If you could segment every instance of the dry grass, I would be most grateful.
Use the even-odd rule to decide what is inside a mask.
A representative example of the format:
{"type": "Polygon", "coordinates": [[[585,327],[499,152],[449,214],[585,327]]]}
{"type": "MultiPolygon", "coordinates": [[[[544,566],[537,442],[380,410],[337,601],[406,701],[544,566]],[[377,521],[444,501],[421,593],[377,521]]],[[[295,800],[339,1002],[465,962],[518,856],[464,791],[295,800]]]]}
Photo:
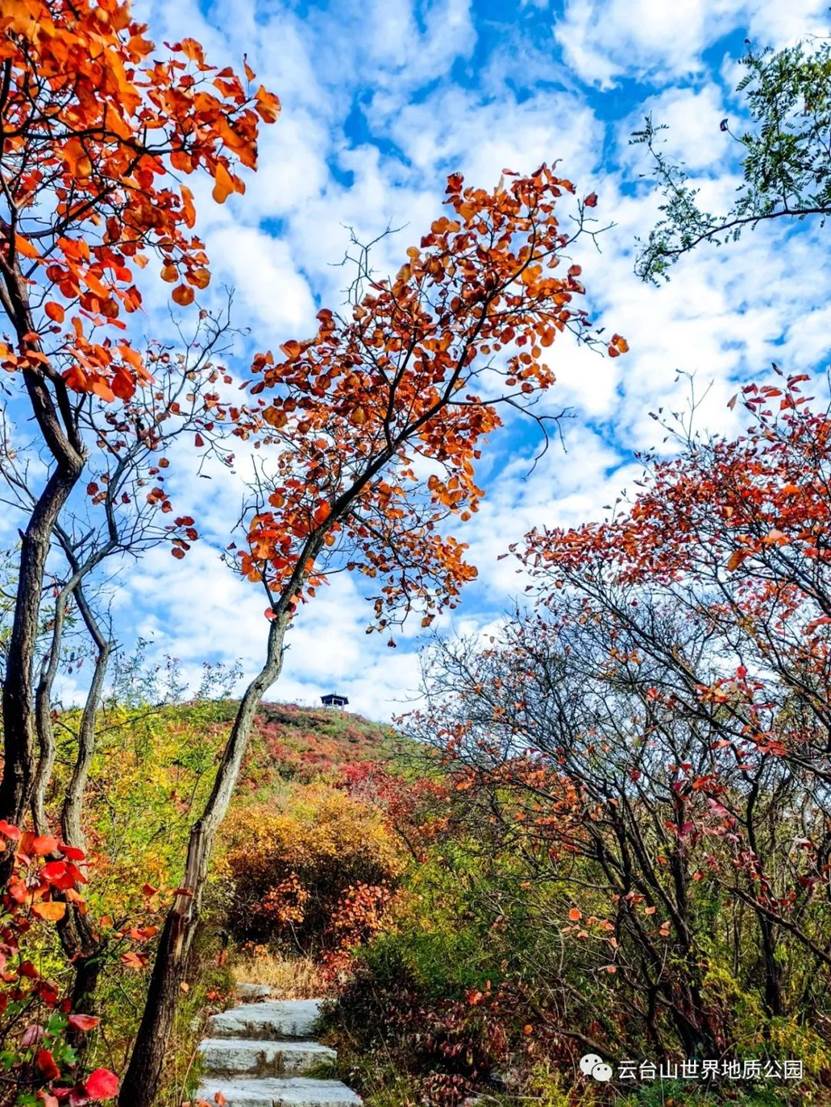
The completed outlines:
{"type": "Polygon", "coordinates": [[[332,991],[331,983],[324,980],[320,968],[310,957],[285,957],[262,948],[243,956],[232,965],[232,973],[237,983],[248,982],[269,985],[274,999],[298,999],[324,997],[332,991]]]}

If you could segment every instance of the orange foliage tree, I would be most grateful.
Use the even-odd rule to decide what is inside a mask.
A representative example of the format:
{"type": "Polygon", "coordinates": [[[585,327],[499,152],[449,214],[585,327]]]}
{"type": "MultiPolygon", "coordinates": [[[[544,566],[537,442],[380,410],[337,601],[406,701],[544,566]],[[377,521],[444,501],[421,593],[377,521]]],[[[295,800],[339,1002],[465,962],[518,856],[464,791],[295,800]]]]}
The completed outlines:
{"type": "MultiPolygon", "coordinates": [[[[448,178],[447,203],[451,213],[438,218],[392,280],[374,279],[362,251],[348,313],[320,312],[318,333],[310,340],[284,342],[280,359],[267,352],[255,358],[253,391],[264,399],[258,443],[262,455],[240,565],[242,572],[266,592],[270,622],[265,663],[243,694],[207,805],[191,831],[184,877],[160,938],[146,1007],[119,1107],[150,1107],[158,1081],[163,1051],[196,926],[213,843],[236,784],[257,705],[281,672],[285,634],[297,610],[333,572],[356,571],[373,582],[374,626],[386,631],[416,609],[428,625],[441,608],[455,604],[461,587],[475,576],[462,543],[447,531],[449,520],[465,521],[476,511],[481,495],[473,474],[483,440],[501,424],[504,412],[530,414],[544,429],[546,416],[535,413],[535,404],[555,381],[546,350],[565,329],[591,339],[584,310],[574,302],[583,293],[578,266],[562,262],[583,224],[567,234],[558,222],[556,202],[575,187],[544,165],[530,176],[515,178],[491,191],[467,187],[458,173],[448,178]]],[[[626,348],[617,334],[608,349],[617,354],[626,348]]]]}
{"type": "MultiPolygon", "coordinates": [[[[86,417],[97,405],[126,401],[152,380],[151,371],[129,339],[124,318],[142,306],[135,273],[155,255],[177,305],[188,305],[210,280],[204,245],[193,232],[195,212],[192,194],[180,177],[200,171],[213,177],[215,201],[244,190],[238,167],[255,168],[258,124],[277,118],[277,99],[263,88],[251,91],[252,72],[246,67],[246,85],[230,70],[208,66],[199,43],[185,38],[160,57],[123,0],[24,0],[0,5],[0,303],[7,329],[0,355],[8,386],[34,419],[52,466],[22,532],[17,594],[3,688],[4,766],[0,792],[0,816],[18,823],[28,807],[33,783],[35,720],[32,674],[45,564],[59,514],[78,483],[92,445],[106,443],[106,428],[85,435],[86,417]]],[[[175,363],[153,366],[153,372],[175,371],[175,363]]]]}

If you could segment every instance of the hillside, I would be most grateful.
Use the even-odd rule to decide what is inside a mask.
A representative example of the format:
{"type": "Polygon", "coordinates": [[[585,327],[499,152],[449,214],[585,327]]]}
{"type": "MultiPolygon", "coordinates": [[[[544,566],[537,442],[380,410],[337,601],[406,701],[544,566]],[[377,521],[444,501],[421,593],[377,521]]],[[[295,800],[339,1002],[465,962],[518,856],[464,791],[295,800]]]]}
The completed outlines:
{"type": "Polygon", "coordinates": [[[333,708],[306,708],[291,704],[266,703],[258,714],[249,754],[249,781],[255,763],[257,780],[262,781],[258,771],[270,768],[282,778],[309,780],[318,775],[335,776],[349,763],[371,761],[390,762],[403,757],[408,744],[392,727],[372,722],[354,713],[333,708]]]}

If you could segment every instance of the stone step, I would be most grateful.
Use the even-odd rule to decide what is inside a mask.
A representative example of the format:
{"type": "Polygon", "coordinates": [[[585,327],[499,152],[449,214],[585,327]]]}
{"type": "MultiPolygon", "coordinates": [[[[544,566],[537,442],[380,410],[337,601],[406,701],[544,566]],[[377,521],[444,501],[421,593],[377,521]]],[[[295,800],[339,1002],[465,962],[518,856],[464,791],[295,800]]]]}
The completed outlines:
{"type": "Polygon", "coordinates": [[[202,1040],[199,1048],[205,1073],[218,1076],[261,1076],[302,1075],[320,1063],[336,1061],[335,1050],[316,1042],[293,1040],[286,1041],[215,1038],[202,1040]]]}
{"type": "Polygon", "coordinates": [[[276,1040],[287,1039],[309,1039],[319,1017],[321,1001],[316,999],[301,1000],[277,1000],[249,1003],[211,1016],[207,1025],[208,1034],[213,1038],[232,1039],[276,1040]]]}
{"type": "Polygon", "coordinates": [[[204,1078],[196,1094],[196,1099],[205,1101],[212,1105],[218,1102],[230,1107],[361,1107],[362,1100],[342,1082],[333,1080],[319,1080],[297,1077],[293,1078],[243,1078],[220,1080],[204,1078]],[[222,1098],[216,1100],[217,1092],[222,1098]]]}

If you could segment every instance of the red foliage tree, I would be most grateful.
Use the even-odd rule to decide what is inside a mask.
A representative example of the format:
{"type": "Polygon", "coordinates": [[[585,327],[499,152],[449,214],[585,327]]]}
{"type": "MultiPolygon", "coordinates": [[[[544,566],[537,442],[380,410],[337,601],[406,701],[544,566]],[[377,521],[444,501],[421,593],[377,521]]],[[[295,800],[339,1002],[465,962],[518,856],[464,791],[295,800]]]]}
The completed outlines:
{"type": "Polygon", "coordinates": [[[607,521],[567,530],[540,530],[530,534],[524,556],[545,595],[577,581],[588,596],[610,589],[658,588],[681,609],[706,620],[722,641],[730,640],[735,663],[709,680],[689,669],[690,688],[702,704],[713,704],[734,716],[737,736],[756,751],[785,758],[826,786],[831,780],[826,760],[830,666],[829,639],[831,620],[831,549],[826,541],[831,517],[831,412],[800,393],[807,376],[793,376],[779,386],[748,385],[742,392],[753,422],[741,437],[683,440],[681,457],[668,460],[647,459],[647,483],[628,509],[607,521]],[[801,705],[798,716],[788,716],[783,709],[789,695],[801,705]]]}
{"type": "Polygon", "coordinates": [[[521,859],[523,907],[532,912],[536,887],[556,889],[543,903],[569,941],[567,958],[544,958],[539,980],[552,999],[543,1017],[553,1038],[610,1056],[640,1048],[646,1037],[658,1051],[702,1055],[740,1046],[743,1003],[772,1020],[801,1018],[815,1004],[821,1034],[829,959],[827,940],[831,837],[828,814],[831,590],[827,536],[831,512],[831,411],[801,395],[801,376],[777,384],[743,390],[751,425],[739,438],[679,436],[677,457],[648,457],[637,494],[603,522],[533,531],[519,549],[536,610],[519,610],[489,641],[445,642],[436,648],[424,674],[430,710],[410,723],[421,738],[440,744],[452,790],[448,816],[482,855],[521,859]]]}
{"type": "MultiPolygon", "coordinates": [[[[244,693],[207,806],[192,830],[181,894],[177,894],[160,941],[148,1001],[120,1101],[122,1107],[149,1107],[158,1081],[161,1056],[196,926],[214,838],[233,794],[257,705],[281,671],[285,635],[297,610],[334,571],[357,571],[378,584],[373,599],[376,627],[387,629],[416,608],[427,626],[440,608],[454,605],[462,585],[476,575],[460,542],[445,529],[449,519],[468,520],[481,499],[474,469],[483,440],[500,425],[502,411],[534,414],[534,403],[555,381],[545,350],[565,328],[587,338],[586,313],[573,302],[584,292],[576,264],[560,275],[563,256],[583,227],[567,235],[559,224],[555,205],[574,186],[544,165],[529,177],[517,177],[492,192],[468,187],[457,173],[448,180],[449,215],[437,219],[393,280],[375,280],[362,253],[349,316],[320,311],[318,333],[307,342],[284,342],[280,361],[268,352],[254,359],[255,393],[266,399],[258,445],[264,455],[240,562],[242,572],[267,593],[270,624],[265,664],[244,693]]],[[[616,335],[609,347],[619,353],[626,344],[616,335]]]]}
{"type": "MultiPolygon", "coordinates": [[[[547,607],[574,590],[585,604],[585,619],[602,619],[617,630],[615,663],[637,672],[656,713],[687,721],[701,736],[671,765],[679,842],[714,836],[729,846],[729,863],[710,864],[721,885],[754,911],[759,930],[765,1006],[774,1016],[785,1012],[783,939],[799,944],[816,971],[830,968],[821,890],[828,885],[831,842],[827,803],[831,684],[831,552],[827,540],[831,511],[831,412],[801,393],[806,376],[792,376],[779,384],[746,386],[742,394],[752,423],[737,439],[682,437],[680,456],[672,459],[647,458],[644,488],[627,508],[603,523],[533,532],[523,553],[547,607]],[[798,812],[798,826],[782,826],[788,812],[798,812]],[[657,665],[661,681],[645,679],[657,665]]],[[[633,781],[639,789],[644,765],[632,762],[633,781]]]]}

